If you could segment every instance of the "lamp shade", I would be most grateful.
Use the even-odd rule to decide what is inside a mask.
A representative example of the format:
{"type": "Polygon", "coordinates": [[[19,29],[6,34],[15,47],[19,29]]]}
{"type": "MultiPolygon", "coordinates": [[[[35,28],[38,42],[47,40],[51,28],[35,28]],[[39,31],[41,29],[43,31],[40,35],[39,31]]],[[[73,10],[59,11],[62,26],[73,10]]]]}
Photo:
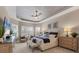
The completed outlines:
{"type": "Polygon", "coordinates": [[[71,29],[69,28],[64,28],[64,32],[71,32],[71,29]]]}

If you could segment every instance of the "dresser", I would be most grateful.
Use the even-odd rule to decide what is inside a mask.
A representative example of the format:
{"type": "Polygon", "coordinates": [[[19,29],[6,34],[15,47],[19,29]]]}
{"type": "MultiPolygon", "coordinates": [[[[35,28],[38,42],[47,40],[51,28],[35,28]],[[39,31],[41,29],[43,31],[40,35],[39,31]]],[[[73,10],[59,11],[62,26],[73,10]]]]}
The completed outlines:
{"type": "Polygon", "coordinates": [[[70,49],[76,51],[78,50],[78,39],[77,38],[69,37],[59,37],[58,42],[59,42],[59,46],[70,49]]]}

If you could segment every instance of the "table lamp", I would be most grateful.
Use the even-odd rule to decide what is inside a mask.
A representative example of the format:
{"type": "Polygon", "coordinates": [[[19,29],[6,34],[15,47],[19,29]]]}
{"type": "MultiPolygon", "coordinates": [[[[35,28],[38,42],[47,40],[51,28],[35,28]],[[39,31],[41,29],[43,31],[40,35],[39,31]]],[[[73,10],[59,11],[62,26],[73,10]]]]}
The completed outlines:
{"type": "Polygon", "coordinates": [[[71,30],[70,28],[64,28],[64,32],[68,33],[66,35],[68,38],[69,36],[69,32],[70,34],[71,30]]]}

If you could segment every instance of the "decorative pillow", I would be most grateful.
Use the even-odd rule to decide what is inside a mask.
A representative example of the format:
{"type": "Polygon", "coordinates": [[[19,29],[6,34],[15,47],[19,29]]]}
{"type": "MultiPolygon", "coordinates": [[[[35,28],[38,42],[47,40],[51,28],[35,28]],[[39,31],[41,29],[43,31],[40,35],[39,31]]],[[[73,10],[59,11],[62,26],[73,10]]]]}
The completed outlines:
{"type": "Polygon", "coordinates": [[[36,39],[33,39],[32,42],[35,43],[36,43],[36,39]]]}

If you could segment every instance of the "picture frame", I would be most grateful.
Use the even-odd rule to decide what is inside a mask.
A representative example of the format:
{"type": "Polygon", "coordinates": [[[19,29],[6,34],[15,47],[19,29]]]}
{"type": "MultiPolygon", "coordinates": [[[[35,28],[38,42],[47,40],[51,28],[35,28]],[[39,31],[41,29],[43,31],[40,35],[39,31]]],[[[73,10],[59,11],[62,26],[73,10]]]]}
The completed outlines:
{"type": "Polygon", "coordinates": [[[51,27],[51,24],[48,24],[48,28],[50,31],[51,27]]]}
{"type": "Polygon", "coordinates": [[[56,22],[53,24],[53,28],[58,28],[58,22],[56,22]]]}

